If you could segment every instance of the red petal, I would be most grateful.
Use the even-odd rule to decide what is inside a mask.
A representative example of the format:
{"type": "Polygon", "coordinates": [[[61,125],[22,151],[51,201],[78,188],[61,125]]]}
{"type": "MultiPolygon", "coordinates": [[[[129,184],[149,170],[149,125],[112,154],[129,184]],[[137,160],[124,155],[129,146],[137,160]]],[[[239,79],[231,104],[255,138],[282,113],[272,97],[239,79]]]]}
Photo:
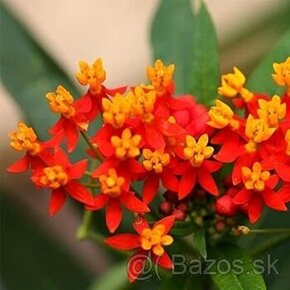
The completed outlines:
{"type": "Polygon", "coordinates": [[[149,204],[153,199],[156,195],[158,190],[159,184],[159,176],[155,175],[151,174],[153,175],[149,175],[147,179],[145,180],[142,193],[144,203],[147,204],[149,204]]]}
{"type": "Polygon", "coordinates": [[[252,195],[249,201],[248,207],[248,211],[249,219],[251,223],[255,223],[260,217],[262,213],[263,207],[263,203],[261,197],[258,195],[252,195]]]}
{"type": "Polygon", "coordinates": [[[84,174],[85,171],[87,167],[88,160],[82,160],[78,162],[69,167],[67,171],[70,179],[77,179],[81,178],[84,174]]]}
{"type": "Polygon", "coordinates": [[[146,125],[145,130],[146,139],[149,145],[155,149],[159,149],[160,150],[164,149],[166,144],[165,143],[163,135],[159,132],[155,126],[156,125],[146,125]]]}
{"type": "MultiPolygon", "coordinates": [[[[215,155],[214,154],[214,158],[222,162],[229,163],[233,162],[243,151],[243,148],[241,148],[241,143],[238,137],[234,138],[228,138],[223,142],[219,152],[215,155]]],[[[231,137],[233,137],[236,135],[231,134],[231,137]]]]}
{"type": "Polygon", "coordinates": [[[253,158],[253,155],[251,154],[243,154],[236,160],[232,173],[232,179],[233,185],[237,185],[238,184],[242,181],[242,177],[241,168],[244,166],[249,167],[253,158]]]}
{"type": "Polygon", "coordinates": [[[108,228],[110,232],[111,233],[115,232],[115,231],[118,227],[120,224],[122,217],[122,212],[119,199],[115,198],[109,198],[108,201],[106,212],[106,223],[108,228]]]}
{"type": "Polygon", "coordinates": [[[119,234],[107,238],[105,241],[105,243],[112,247],[116,249],[123,250],[130,250],[141,247],[140,246],[140,239],[139,235],[133,234],[119,234]]]}
{"type": "Polygon", "coordinates": [[[119,160],[115,158],[110,158],[105,161],[99,166],[98,166],[92,174],[93,177],[98,177],[103,174],[106,174],[110,168],[116,168],[117,164],[118,164],[119,160]]]}
{"type": "Polygon", "coordinates": [[[127,192],[127,193],[122,194],[120,198],[122,202],[128,210],[135,212],[142,213],[149,212],[150,210],[147,206],[146,204],[141,201],[131,192],[127,192]]]}
{"type": "Polygon", "coordinates": [[[135,229],[138,234],[141,235],[143,230],[146,228],[149,228],[149,225],[146,219],[140,216],[138,216],[135,220],[133,224],[134,229],[135,229]]]}
{"type": "Polygon", "coordinates": [[[132,282],[136,280],[140,275],[145,267],[148,256],[147,256],[148,254],[140,251],[135,254],[129,259],[127,267],[127,272],[129,281],[132,282]]]}
{"type": "Polygon", "coordinates": [[[186,172],[186,173],[182,175],[181,180],[179,185],[178,196],[179,199],[182,199],[188,195],[192,190],[196,184],[196,181],[197,177],[195,169],[191,169],[186,172]]]}
{"type": "Polygon", "coordinates": [[[211,160],[205,160],[203,163],[203,167],[207,169],[208,172],[212,173],[217,171],[224,165],[220,162],[219,162],[211,160]]]}
{"type": "Polygon", "coordinates": [[[276,163],[275,166],[275,168],[277,172],[281,179],[287,182],[290,182],[290,166],[289,166],[285,164],[280,163],[276,163]]]}
{"type": "Polygon", "coordinates": [[[172,124],[167,121],[163,119],[162,118],[159,122],[159,125],[162,132],[165,136],[176,136],[181,135],[185,133],[185,130],[177,124],[172,124]]]}
{"type": "Polygon", "coordinates": [[[104,88],[105,92],[106,93],[110,95],[110,96],[114,96],[117,92],[118,93],[122,94],[126,92],[127,88],[127,86],[122,86],[124,87],[121,87],[113,89],[104,88]]]}
{"type": "Polygon", "coordinates": [[[278,192],[278,194],[286,204],[288,202],[290,201],[290,184],[287,185],[285,185],[281,188],[280,189],[278,192]]]}
{"type": "Polygon", "coordinates": [[[108,199],[108,195],[102,194],[103,193],[96,195],[94,198],[94,205],[90,206],[85,207],[90,210],[98,210],[104,207],[108,199]]]}
{"type": "Polygon", "coordinates": [[[7,169],[8,172],[13,173],[18,173],[23,172],[29,169],[30,159],[28,155],[25,155],[25,156],[9,166],[7,169]]]}
{"type": "Polygon", "coordinates": [[[83,113],[88,112],[90,111],[92,107],[92,103],[91,98],[89,95],[90,94],[85,94],[84,96],[78,99],[74,102],[75,107],[77,108],[77,112],[79,113],[83,113]]]}
{"type": "Polygon", "coordinates": [[[65,187],[65,189],[69,194],[70,196],[80,202],[86,204],[84,205],[94,206],[94,200],[92,195],[90,191],[80,183],[74,181],[70,181],[65,187]]]}
{"type": "Polygon", "coordinates": [[[249,199],[251,195],[251,191],[250,191],[245,188],[242,189],[237,193],[233,199],[233,202],[236,204],[243,204],[249,201],[249,199]]]}
{"type": "Polygon", "coordinates": [[[214,195],[217,196],[219,193],[218,189],[214,180],[210,173],[202,166],[197,170],[198,180],[199,183],[205,190],[214,195]]]}
{"type": "Polygon", "coordinates": [[[49,129],[49,133],[53,135],[57,134],[58,133],[63,130],[64,126],[65,118],[61,116],[55,125],[49,129]]]}
{"type": "Polygon", "coordinates": [[[167,170],[165,170],[161,175],[161,177],[162,183],[165,188],[174,192],[177,192],[178,190],[179,182],[176,176],[169,171],[167,170]]]}
{"type": "Polygon", "coordinates": [[[169,232],[173,225],[175,220],[175,215],[172,215],[168,216],[158,221],[154,224],[154,227],[161,224],[165,226],[165,228],[164,235],[165,235],[169,232]]]}
{"type": "Polygon", "coordinates": [[[164,254],[160,256],[156,256],[155,254],[152,254],[152,259],[155,264],[157,264],[162,267],[168,269],[173,269],[174,267],[173,263],[171,259],[165,251],[164,254]]]}
{"type": "Polygon", "coordinates": [[[63,168],[66,168],[70,166],[71,165],[69,159],[67,155],[61,148],[57,147],[55,151],[54,158],[54,164],[58,164],[62,165],[63,168]]]}
{"type": "Polygon", "coordinates": [[[270,189],[265,189],[265,191],[263,193],[263,198],[266,205],[271,208],[274,209],[278,210],[283,211],[287,210],[287,207],[286,207],[284,202],[280,196],[280,195],[276,193],[270,189]]]}
{"type": "Polygon", "coordinates": [[[65,121],[64,132],[66,138],[67,144],[67,148],[68,152],[72,152],[75,148],[77,144],[79,136],[79,134],[77,126],[69,121],[67,121],[66,123],[65,121]]]}
{"type": "Polygon", "coordinates": [[[273,174],[273,176],[272,174],[266,182],[267,187],[270,187],[268,188],[274,189],[277,185],[279,181],[279,176],[277,174],[273,174]]]}
{"type": "Polygon", "coordinates": [[[51,192],[51,194],[49,206],[49,214],[52,216],[56,214],[63,206],[66,199],[66,195],[64,191],[60,189],[56,189],[51,192]]]}

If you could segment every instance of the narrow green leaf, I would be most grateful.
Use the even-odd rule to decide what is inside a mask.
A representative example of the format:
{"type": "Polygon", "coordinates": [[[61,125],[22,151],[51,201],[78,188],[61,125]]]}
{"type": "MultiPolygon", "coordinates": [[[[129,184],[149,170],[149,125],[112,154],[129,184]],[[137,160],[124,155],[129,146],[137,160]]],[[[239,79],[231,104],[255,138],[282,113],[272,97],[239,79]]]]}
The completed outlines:
{"type": "Polygon", "coordinates": [[[122,262],[112,267],[111,268],[102,278],[98,278],[98,280],[88,289],[93,290],[103,290],[107,289],[114,290],[118,290],[128,285],[128,279],[126,274],[126,270],[127,260],[126,262],[122,262]]]}
{"type": "Polygon", "coordinates": [[[75,87],[69,78],[65,74],[63,70],[53,61],[9,11],[5,8],[3,4],[0,4],[1,12],[1,22],[2,26],[1,33],[1,47],[0,54],[1,76],[4,85],[13,98],[18,102],[25,113],[29,123],[34,127],[41,138],[46,138],[48,135],[47,131],[48,127],[54,123],[57,118],[56,114],[53,114],[49,109],[44,95],[49,91],[53,91],[59,83],[68,88],[73,94],[77,93],[75,87]]]}
{"type": "Polygon", "coordinates": [[[210,258],[215,259],[215,263],[213,268],[211,270],[213,273],[212,278],[214,283],[218,289],[225,290],[223,289],[232,290],[246,290],[250,289],[261,290],[265,290],[266,288],[263,278],[259,272],[262,268],[256,268],[255,264],[245,251],[238,247],[233,245],[227,244],[221,244],[218,248],[210,250],[210,258]]]}
{"type": "Polygon", "coordinates": [[[201,1],[201,5],[197,13],[194,17],[194,24],[193,39],[194,47],[192,51],[192,60],[191,71],[187,71],[187,80],[190,86],[190,93],[197,97],[200,102],[208,104],[216,97],[216,93],[219,80],[219,60],[216,34],[213,22],[203,1],[201,1]]]}
{"type": "Polygon", "coordinates": [[[277,94],[281,94],[283,92],[283,88],[277,86],[272,78],[273,70],[273,62],[281,62],[285,61],[288,56],[289,58],[290,52],[290,31],[289,29],[276,45],[272,51],[265,57],[252,73],[246,86],[253,91],[258,92],[264,92],[271,95],[277,94]]]}
{"type": "Polygon", "coordinates": [[[192,52],[194,49],[193,33],[194,19],[190,0],[161,0],[160,6],[158,8],[152,24],[151,33],[151,40],[153,51],[153,55],[154,59],[161,59],[168,64],[173,62],[176,66],[175,76],[176,90],[177,93],[188,93],[189,89],[189,82],[188,75],[191,69],[192,59],[192,52]]]}
{"type": "Polygon", "coordinates": [[[192,222],[180,222],[176,221],[174,226],[170,231],[172,235],[179,236],[186,236],[191,234],[197,229],[190,223],[192,222]]]}
{"type": "Polygon", "coordinates": [[[194,233],[194,243],[195,247],[198,251],[202,257],[206,259],[207,257],[207,252],[206,243],[205,234],[204,230],[199,230],[194,233]]]}

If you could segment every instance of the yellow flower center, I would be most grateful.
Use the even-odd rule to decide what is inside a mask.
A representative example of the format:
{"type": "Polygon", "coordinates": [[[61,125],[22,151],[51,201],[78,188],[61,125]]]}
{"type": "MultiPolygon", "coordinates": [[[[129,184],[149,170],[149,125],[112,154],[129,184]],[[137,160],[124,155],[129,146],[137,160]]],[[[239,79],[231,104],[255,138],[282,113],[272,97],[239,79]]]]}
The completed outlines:
{"type": "Polygon", "coordinates": [[[104,98],[102,100],[103,111],[103,116],[104,122],[111,124],[113,127],[117,128],[121,128],[124,124],[128,118],[131,112],[132,105],[133,99],[132,101],[132,96],[133,95],[129,94],[126,96],[120,95],[122,94],[117,93],[112,99],[104,98]]]}
{"type": "Polygon", "coordinates": [[[214,148],[210,146],[207,146],[209,140],[208,139],[208,135],[206,134],[202,134],[204,135],[201,135],[197,142],[193,136],[187,135],[185,141],[186,145],[184,149],[184,154],[187,160],[190,160],[192,166],[197,167],[201,166],[205,158],[206,159],[207,159],[211,157],[214,151],[214,148]]]}
{"type": "Polygon", "coordinates": [[[101,90],[101,86],[104,81],[105,81],[106,77],[106,72],[103,68],[102,59],[98,58],[93,64],[92,66],[89,66],[86,62],[82,61],[79,62],[80,72],[76,73],[76,77],[79,83],[84,86],[89,84],[90,88],[90,91],[95,94],[98,94],[101,90]]]}
{"type": "Polygon", "coordinates": [[[252,101],[251,100],[253,96],[253,93],[247,90],[244,86],[246,79],[243,73],[236,67],[234,67],[234,73],[232,73],[226,74],[222,76],[222,83],[221,87],[218,88],[218,94],[219,94],[223,96],[231,98],[236,96],[239,93],[246,102],[252,101]]]}
{"type": "Polygon", "coordinates": [[[147,69],[147,75],[148,79],[152,82],[152,84],[156,90],[158,95],[163,95],[166,90],[166,89],[170,84],[172,80],[173,75],[175,68],[176,67],[172,64],[168,66],[163,65],[165,64],[160,60],[156,60],[154,67],[148,66],[147,69]]]}
{"type": "Polygon", "coordinates": [[[268,171],[262,171],[262,168],[260,163],[259,162],[255,162],[252,167],[252,171],[250,168],[246,167],[242,167],[242,171],[243,181],[245,186],[247,190],[263,191],[265,188],[265,181],[267,181],[268,180],[270,176],[270,172],[268,171]]]}
{"type": "Polygon", "coordinates": [[[131,92],[132,98],[133,99],[132,110],[133,114],[137,116],[140,116],[145,123],[150,123],[153,119],[154,117],[152,113],[156,99],[156,93],[153,89],[147,92],[146,93],[142,87],[137,87],[134,89],[134,93],[131,92]]]}
{"type": "Polygon", "coordinates": [[[14,150],[19,151],[27,150],[29,154],[33,155],[37,155],[41,150],[41,145],[38,143],[36,134],[32,128],[27,126],[23,122],[19,122],[17,125],[17,130],[10,133],[9,132],[9,137],[11,140],[10,145],[14,150]]]}
{"type": "Polygon", "coordinates": [[[270,127],[277,127],[279,123],[279,120],[283,119],[286,115],[286,103],[281,104],[281,100],[279,96],[278,95],[274,95],[270,101],[267,101],[263,99],[259,99],[258,101],[259,105],[259,109],[257,110],[259,118],[264,119],[267,121],[270,127]]]}
{"type": "Polygon", "coordinates": [[[126,128],[122,133],[122,134],[121,138],[117,136],[112,136],[111,138],[111,142],[112,144],[115,148],[115,154],[118,158],[123,160],[127,158],[132,158],[137,157],[140,153],[138,146],[141,140],[141,136],[136,134],[137,135],[132,136],[132,134],[129,128],[126,128]]]}
{"type": "Polygon", "coordinates": [[[210,120],[207,124],[214,128],[221,129],[229,125],[234,129],[236,129],[240,126],[238,121],[233,119],[234,114],[230,107],[226,104],[220,100],[216,100],[215,102],[216,106],[211,107],[209,113],[210,120]]]}
{"type": "Polygon", "coordinates": [[[173,243],[173,237],[169,235],[164,234],[165,230],[165,226],[161,224],[154,226],[152,230],[150,228],[146,228],[142,230],[141,237],[141,245],[142,249],[148,251],[152,249],[153,253],[158,256],[160,256],[164,254],[164,250],[163,246],[167,246],[173,243]]]}
{"type": "Polygon", "coordinates": [[[101,191],[103,194],[107,194],[112,197],[117,197],[121,194],[122,190],[122,188],[121,188],[125,181],[125,180],[123,177],[119,176],[117,176],[116,170],[112,168],[108,170],[108,174],[106,175],[100,175],[99,179],[101,190],[101,191]]]}
{"type": "Polygon", "coordinates": [[[156,174],[157,173],[162,173],[163,169],[163,167],[170,163],[170,155],[167,153],[163,153],[163,151],[157,150],[153,152],[149,149],[144,149],[143,152],[144,159],[143,164],[144,168],[148,171],[154,170],[156,174]]]}
{"type": "Polygon", "coordinates": [[[58,86],[56,92],[51,92],[46,94],[46,98],[49,100],[49,104],[50,108],[53,112],[62,114],[64,117],[69,118],[75,115],[75,109],[73,106],[73,102],[74,100],[72,96],[68,90],[67,90],[62,86],[58,86]]]}
{"type": "Polygon", "coordinates": [[[275,63],[274,62],[273,67],[275,74],[272,74],[272,76],[277,85],[282,86],[286,86],[288,89],[289,91],[290,85],[290,57],[288,57],[285,62],[278,64],[280,63],[275,63]]]}
{"type": "Polygon", "coordinates": [[[273,128],[270,128],[266,120],[264,119],[254,119],[254,117],[250,114],[247,119],[246,124],[245,132],[246,136],[250,139],[248,143],[244,146],[248,152],[254,152],[256,149],[256,143],[260,143],[270,138],[275,131],[277,129],[273,128]]]}
{"type": "Polygon", "coordinates": [[[285,140],[287,144],[286,151],[286,153],[289,157],[290,155],[290,130],[289,128],[286,132],[285,136],[285,140]]]}
{"type": "Polygon", "coordinates": [[[40,178],[40,183],[47,187],[54,189],[56,189],[67,184],[68,182],[68,174],[65,172],[63,167],[59,165],[55,165],[57,166],[47,167],[43,169],[43,174],[40,178]]]}

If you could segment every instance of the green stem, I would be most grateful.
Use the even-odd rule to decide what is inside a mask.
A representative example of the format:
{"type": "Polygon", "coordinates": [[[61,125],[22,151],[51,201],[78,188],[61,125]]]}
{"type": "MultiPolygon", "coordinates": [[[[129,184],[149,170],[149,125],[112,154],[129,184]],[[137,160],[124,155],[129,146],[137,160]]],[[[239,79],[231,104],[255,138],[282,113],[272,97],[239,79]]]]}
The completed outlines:
{"type": "Polygon", "coordinates": [[[91,211],[85,210],[83,217],[83,219],[82,223],[79,228],[76,235],[79,240],[85,239],[87,237],[88,233],[90,230],[91,222],[93,214],[93,212],[91,211]]]}
{"type": "Polygon", "coordinates": [[[262,244],[259,245],[252,250],[250,252],[252,256],[259,256],[268,251],[276,247],[290,239],[290,234],[284,234],[272,238],[272,239],[267,240],[262,244]]]}
{"type": "Polygon", "coordinates": [[[251,229],[249,233],[252,234],[286,234],[290,235],[290,229],[282,228],[279,228],[275,229],[251,229]]]}
{"type": "Polygon", "coordinates": [[[81,134],[84,139],[90,148],[95,154],[97,159],[101,160],[103,159],[96,147],[92,144],[88,136],[84,131],[80,131],[81,134]]]}

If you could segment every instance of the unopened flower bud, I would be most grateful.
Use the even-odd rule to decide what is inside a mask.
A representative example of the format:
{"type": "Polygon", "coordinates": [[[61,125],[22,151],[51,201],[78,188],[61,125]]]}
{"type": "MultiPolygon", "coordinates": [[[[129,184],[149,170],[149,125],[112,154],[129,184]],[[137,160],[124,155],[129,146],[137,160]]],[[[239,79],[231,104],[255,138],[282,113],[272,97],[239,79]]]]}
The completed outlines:
{"type": "Polygon", "coordinates": [[[233,216],[237,213],[237,205],[234,204],[231,196],[227,194],[218,199],[216,205],[216,209],[217,213],[221,215],[226,216],[232,217],[233,216]]]}
{"type": "Polygon", "coordinates": [[[161,213],[166,216],[171,214],[171,213],[173,209],[173,207],[171,203],[167,201],[164,201],[160,203],[159,208],[160,213],[161,213]]]}

